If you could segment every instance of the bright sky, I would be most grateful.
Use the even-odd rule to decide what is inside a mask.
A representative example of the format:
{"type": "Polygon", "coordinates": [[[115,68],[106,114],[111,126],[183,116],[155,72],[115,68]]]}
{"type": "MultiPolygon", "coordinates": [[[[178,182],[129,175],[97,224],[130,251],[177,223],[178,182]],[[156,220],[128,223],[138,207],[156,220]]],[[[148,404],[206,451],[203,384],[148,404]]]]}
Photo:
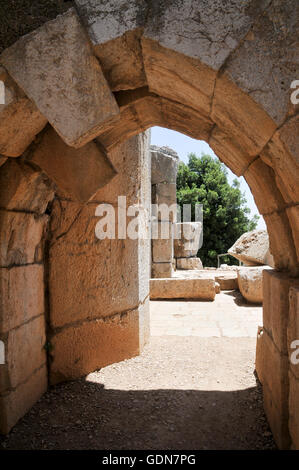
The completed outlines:
{"type": "MultiPolygon", "coordinates": [[[[215,157],[216,155],[206,142],[193,139],[175,131],[159,127],[153,127],[151,130],[151,144],[159,146],[168,146],[177,152],[181,161],[187,162],[188,160],[187,155],[192,152],[196,153],[199,157],[203,153],[209,154],[215,157]]],[[[240,190],[244,193],[247,200],[247,205],[251,211],[250,217],[256,214],[260,216],[257,228],[260,229],[267,229],[263,218],[259,213],[249,187],[243,177],[237,178],[228,167],[228,177],[229,183],[232,183],[233,179],[236,178],[240,181],[240,190]]]]}

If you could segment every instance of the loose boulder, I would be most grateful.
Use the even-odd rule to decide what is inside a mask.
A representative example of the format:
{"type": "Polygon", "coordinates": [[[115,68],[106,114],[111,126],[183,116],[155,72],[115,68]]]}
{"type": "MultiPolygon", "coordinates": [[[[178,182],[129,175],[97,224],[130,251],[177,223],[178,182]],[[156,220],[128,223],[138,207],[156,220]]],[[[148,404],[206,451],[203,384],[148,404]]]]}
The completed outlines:
{"type": "Polygon", "coordinates": [[[264,265],[268,265],[274,268],[273,258],[269,251],[269,239],[268,234],[266,230],[252,230],[254,231],[247,232],[242,235],[228,251],[228,253],[237,259],[250,266],[264,265]]]}
{"type": "Polygon", "coordinates": [[[259,304],[263,302],[263,284],[262,280],[263,276],[263,270],[270,268],[267,266],[259,266],[257,267],[246,267],[238,269],[238,281],[239,289],[242,295],[248,302],[253,303],[259,303],[259,304]]]}

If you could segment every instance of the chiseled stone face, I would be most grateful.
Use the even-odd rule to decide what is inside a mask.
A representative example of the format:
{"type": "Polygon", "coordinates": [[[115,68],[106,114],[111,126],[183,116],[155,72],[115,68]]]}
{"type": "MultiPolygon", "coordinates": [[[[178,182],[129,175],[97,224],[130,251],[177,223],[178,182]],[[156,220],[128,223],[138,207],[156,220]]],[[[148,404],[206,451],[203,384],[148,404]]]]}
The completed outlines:
{"type": "Polygon", "coordinates": [[[12,46],[5,50],[0,57],[0,61],[18,84],[35,104],[41,113],[46,117],[62,138],[69,145],[79,147],[94,138],[97,134],[99,129],[120,113],[119,109],[104,76],[100,66],[92,51],[86,34],[74,9],[70,9],[66,13],[47,23],[28,35],[21,38],[12,46]]]}
{"type": "Polygon", "coordinates": [[[262,265],[266,264],[266,260],[269,255],[269,239],[268,234],[266,230],[253,230],[253,231],[244,233],[234,244],[228,251],[229,254],[242,261],[246,263],[250,263],[256,265],[262,265]]]}

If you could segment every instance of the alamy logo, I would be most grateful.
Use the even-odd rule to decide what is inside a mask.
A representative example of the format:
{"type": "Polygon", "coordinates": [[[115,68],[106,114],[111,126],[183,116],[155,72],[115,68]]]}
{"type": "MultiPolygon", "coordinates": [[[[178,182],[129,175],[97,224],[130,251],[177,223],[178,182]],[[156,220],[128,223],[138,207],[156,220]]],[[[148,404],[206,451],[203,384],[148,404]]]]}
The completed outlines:
{"type": "Polygon", "coordinates": [[[292,104],[296,105],[299,104],[299,80],[295,80],[291,83],[290,87],[296,90],[291,93],[291,97],[290,97],[292,104]]]}
{"type": "Polygon", "coordinates": [[[291,349],[295,349],[295,351],[291,354],[290,359],[291,363],[294,365],[298,365],[299,363],[299,340],[293,340],[290,346],[291,349]]]}
{"type": "Polygon", "coordinates": [[[0,365],[6,364],[5,363],[5,346],[3,341],[0,341],[0,365]]]}
{"type": "Polygon", "coordinates": [[[5,86],[4,82],[0,80],[0,104],[5,104],[5,86]]]}

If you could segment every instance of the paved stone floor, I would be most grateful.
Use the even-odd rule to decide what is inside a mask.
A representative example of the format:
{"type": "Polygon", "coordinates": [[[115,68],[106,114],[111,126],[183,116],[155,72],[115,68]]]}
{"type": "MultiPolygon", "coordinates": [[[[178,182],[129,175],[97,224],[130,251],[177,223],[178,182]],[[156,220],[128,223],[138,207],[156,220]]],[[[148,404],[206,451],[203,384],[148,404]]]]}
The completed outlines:
{"type": "Polygon", "coordinates": [[[111,365],[94,372],[84,378],[52,387],[14,428],[8,436],[0,439],[0,449],[159,449],[276,449],[264,412],[261,387],[255,376],[255,338],[257,327],[261,322],[262,308],[246,305],[237,292],[223,292],[217,295],[215,302],[151,302],[151,323],[152,337],[140,356],[111,365]]]}
{"type": "Polygon", "coordinates": [[[262,326],[262,306],[258,306],[245,303],[239,291],[223,291],[216,295],[215,302],[179,301],[151,301],[151,336],[167,336],[171,335],[180,336],[213,337],[237,337],[235,338],[247,337],[256,338],[258,326],[262,326]]]}

